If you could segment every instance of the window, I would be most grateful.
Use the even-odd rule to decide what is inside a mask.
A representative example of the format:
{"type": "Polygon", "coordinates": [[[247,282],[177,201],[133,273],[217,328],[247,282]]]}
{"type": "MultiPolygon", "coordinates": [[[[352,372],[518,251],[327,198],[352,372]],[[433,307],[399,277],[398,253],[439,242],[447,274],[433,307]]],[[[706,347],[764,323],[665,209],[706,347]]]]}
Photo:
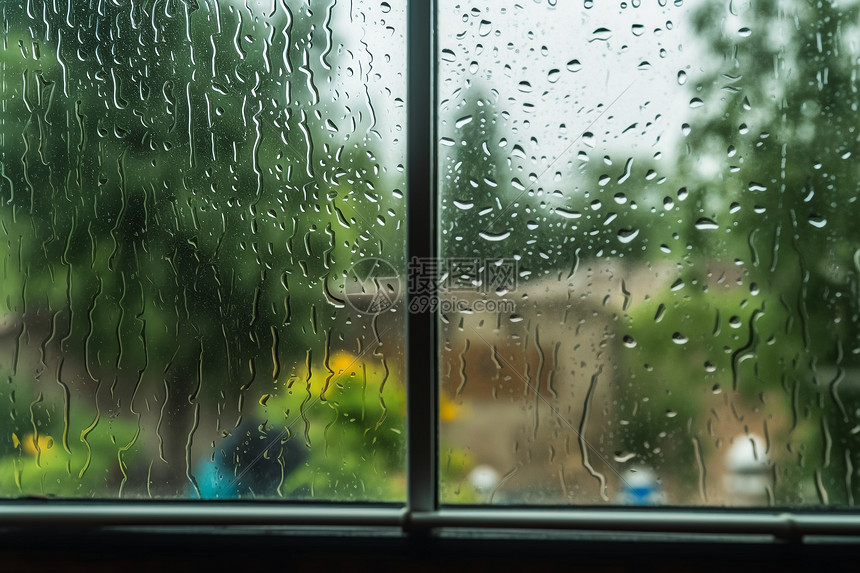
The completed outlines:
{"type": "Polygon", "coordinates": [[[751,514],[618,509],[630,505],[851,508],[857,486],[858,249],[850,215],[855,196],[857,6],[720,2],[514,3],[440,0],[436,3],[194,0],[81,4],[70,1],[4,4],[0,132],[1,370],[8,432],[0,451],[0,491],[8,500],[35,495],[91,502],[25,507],[12,517],[35,520],[66,507],[89,522],[277,523],[572,527],[698,531],[853,532],[853,513],[823,520],[768,511],[751,514]],[[133,505],[98,504],[105,498],[162,500],[133,505]]]}
{"type": "Polygon", "coordinates": [[[171,2],[123,2],[11,4],[4,6],[3,108],[4,399],[9,411],[0,479],[6,496],[35,494],[90,498],[260,498],[401,501],[405,498],[403,314],[371,312],[356,289],[373,269],[361,264],[384,259],[391,269],[404,267],[405,8],[376,2],[340,3],[325,7],[303,3],[171,2]]]}
{"type": "Polygon", "coordinates": [[[857,6],[801,3],[579,2],[488,3],[439,1],[439,122],[440,254],[451,266],[447,300],[468,300],[468,313],[443,313],[440,327],[441,457],[443,502],[510,504],[663,504],[687,506],[852,506],[858,492],[856,356],[860,353],[857,296],[858,243],[851,221],[856,198],[857,6]],[[516,279],[505,282],[509,267],[516,270],[516,279]]]}

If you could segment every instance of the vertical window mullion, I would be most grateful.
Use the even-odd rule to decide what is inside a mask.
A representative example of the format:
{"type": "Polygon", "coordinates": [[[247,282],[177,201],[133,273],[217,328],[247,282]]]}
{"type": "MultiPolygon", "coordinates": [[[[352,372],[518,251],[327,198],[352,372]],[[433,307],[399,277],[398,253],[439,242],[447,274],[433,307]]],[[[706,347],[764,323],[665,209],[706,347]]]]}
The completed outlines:
{"type": "MultiPolygon", "coordinates": [[[[408,3],[407,43],[408,47],[407,68],[408,87],[407,94],[407,162],[408,174],[407,251],[409,260],[433,258],[436,253],[435,209],[436,205],[436,183],[434,130],[435,80],[435,0],[413,0],[408,3]]],[[[435,313],[429,309],[410,313],[408,300],[404,312],[408,312],[407,319],[408,478],[407,501],[409,513],[433,511],[437,508],[437,460],[436,441],[437,431],[436,412],[437,394],[436,374],[437,366],[435,313]]]]}

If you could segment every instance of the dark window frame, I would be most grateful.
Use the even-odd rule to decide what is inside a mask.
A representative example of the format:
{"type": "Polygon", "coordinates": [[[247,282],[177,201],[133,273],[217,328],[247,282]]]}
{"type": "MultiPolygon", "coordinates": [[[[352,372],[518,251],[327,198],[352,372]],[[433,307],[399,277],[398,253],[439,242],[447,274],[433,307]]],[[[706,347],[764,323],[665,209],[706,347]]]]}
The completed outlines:
{"type": "MultiPolygon", "coordinates": [[[[860,537],[860,513],[810,509],[762,508],[758,509],[571,507],[559,508],[440,507],[438,491],[437,408],[438,397],[436,315],[427,311],[408,315],[407,331],[408,467],[407,499],[405,504],[360,504],[206,501],[107,501],[24,499],[0,501],[0,526],[24,532],[21,537],[11,536],[0,548],[50,527],[63,533],[70,540],[95,527],[105,539],[118,533],[110,528],[123,527],[130,539],[154,539],[182,527],[195,527],[193,535],[213,540],[212,526],[229,526],[241,546],[244,527],[290,526],[302,536],[343,535],[343,528],[377,540],[392,538],[425,539],[430,532],[436,537],[474,535],[476,531],[494,538],[523,539],[522,530],[552,531],[556,534],[525,535],[525,545],[567,543],[572,531],[641,533],[622,542],[639,547],[654,541],[648,534],[664,534],[667,541],[694,534],[703,541],[737,544],[739,536],[754,536],[757,544],[779,541],[810,541],[816,546],[816,539],[860,537]],[[141,536],[140,528],[152,528],[141,536]]],[[[410,0],[407,6],[407,164],[408,170],[407,257],[427,258],[436,255],[438,238],[436,226],[437,182],[435,154],[436,130],[436,0],[410,0]]]]}

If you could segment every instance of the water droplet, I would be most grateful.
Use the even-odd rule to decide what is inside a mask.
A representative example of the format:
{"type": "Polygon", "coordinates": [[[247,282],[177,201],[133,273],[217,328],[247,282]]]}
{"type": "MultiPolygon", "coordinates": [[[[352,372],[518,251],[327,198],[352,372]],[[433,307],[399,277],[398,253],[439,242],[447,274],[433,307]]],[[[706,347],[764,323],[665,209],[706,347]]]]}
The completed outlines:
{"type": "Polygon", "coordinates": [[[683,85],[686,83],[687,79],[687,75],[685,71],[682,70],[677,73],[677,81],[679,85],[683,85]]]}
{"type": "Polygon", "coordinates": [[[681,127],[682,134],[685,136],[689,135],[691,131],[691,126],[687,123],[683,123],[681,127]]]}
{"type": "Polygon", "coordinates": [[[689,340],[688,338],[679,332],[675,332],[672,336],[672,339],[675,344],[681,345],[685,344],[690,341],[689,340]]]}
{"type": "Polygon", "coordinates": [[[695,97],[690,100],[689,107],[694,109],[697,108],[701,107],[705,104],[704,103],[700,98],[696,97],[695,97]]]}
{"type": "Polygon", "coordinates": [[[809,223],[813,226],[817,228],[823,228],[827,223],[827,219],[819,215],[815,214],[810,214],[808,218],[809,223]]]}
{"type": "Polygon", "coordinates": [[[742,322],[741,320],[738,316],[734,315],[729,318],[729,324],[731,328],[735,328],[736,329],[742,327],[742,322]]]}
{"type": "Polygon", "coordinates": [[[631,31],[633,35],[637,37],[641,36],[644,32],[645,27],[641,24],[633,24],[631,27],[631,31]]]}
{"type": "Polygon", "coordinates": [[[488,241],[497,242],[502,241],[506,239],[511,235],[511,231],[506,232],[497,234],[493,234],[482,231],[478,233],[480,237],[488,241]]]}
{"type": "Polygon", "coordinates": [[[617,235],[620,242],[624,244],[627,244],[631,242],[637,237],[640,231],[637,227],[633,229],[622,229],[618,231],[617,235]]]}
{"type": "Polygon", "coordinates": [[[562,208],[556,208],[555,213],[565,218],[570,219],[577,219],[583,216],[579,211],[572,211],[562,208]]]}
{"type": "Polygon", "coordinates": [[[636,453],[628,452],[619,452],[614,455],[613,459],[618,463],[624,463],[634,459],[637,455],[636,453]]]}
{"type": "Polygon", "coordinates": [[[716,366],[712,363],[710,361],[706,361],[704,364],[705,371],[711,373],[716,371],[716,366]]]}
{"type": "Polygon", "coordinates": [[[492,23],[487,20],[482,20],[479,25],[479,29],[478,32],[480,36],[484,37],[490,34],[492,30],[492,23]]]}
{"type": "Polygon", "coordinates": [[[666,417],[669,418],[674,418],[677,416],[677,412],[673,410],[669,409],[667,409],[665,413],[666,417]]]}
{"type": "Polygon", "coordinates": [[[738,30],[738,34],[742,37],[749,37],[751,34],[751,29],[747,27],[743,27],[738,30]]]}
{"type": "Polygon", "coordinates": [[[748,191],[759,192],[768,190],[766,186],[760,183],[753,181],[751,181],[748,185],[748,191]]]}
{"type": "Polygon", "coordinates": [[[573,59],[566,63],[567,69],[572,72],[576,72],[580,71],[583,67],[581,63],[578,59],[573,59]]]}
{"type": "Polygon", "coordinates": [[[606,41],[610,39],[612,35],[612,31],[605,27],[601,27],[596,29],[592,32],[592,36],[589,42],[598,41],[606,41]]]}
{"type": "Polygon", "coordinates": [[[519,91],[525,93],[529,93],[532,91],[532,87],[530,83],[527,81],[521,81],[518,85],[518,87],[519,91]]]}
{"type": "Polygon", "coordinates": [[[695,224],[695,228],[699,230],[715,230],[719,228],[719,226],[714,220],[707,218],[703,217],[699,218],[695,224]]]}
{"type": "Polygon", "coordinates": [[[550,83],[555,83],[559,80],[560,76],[561,73],[559,69],[555,68],[548,72],[547,78],[550,83]]]}
{"type": "Polygon", "coordinates": [[[628,348],[634,348],[638,345],[636,341],[633,337],[629,335],[625,335],[623,338],[623,344],[628,348]]]}
{"type": "Polygon", "coordinates": [[[668,211],[673,209],[675,205],[673,200],[672,198],[667,196],[668,197],[664,197],[663,204],[664,209],[668,211]]]}
{"type": "Polygon", "coordinates": [[[604,186],[608,184],[611,180],[611,177],[607,174],[602,174],[598,179],[598,183],[600,186],[604,186]]]}
{"type": "Polygon", "coordinates": [[[455,127],[459,129],[471,122],[473,120],[473,116],[469,115],[463,117],[456,120],[455,127]]]}

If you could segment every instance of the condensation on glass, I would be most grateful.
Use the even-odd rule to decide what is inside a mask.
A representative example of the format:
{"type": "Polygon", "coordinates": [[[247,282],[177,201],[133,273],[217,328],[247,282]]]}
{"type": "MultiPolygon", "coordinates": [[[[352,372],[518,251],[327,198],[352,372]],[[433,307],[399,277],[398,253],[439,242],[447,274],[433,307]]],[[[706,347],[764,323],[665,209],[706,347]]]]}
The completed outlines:
{"type": "Polygon", "coordinates": [[[860,233],[855,216],[858,193],[858,3],[692,1],[557,2],[546,0],[516,3],[441,0],[439,6],[439,141],[441,285],[440,475],[443,503],[851,506],[860,492],[860,233]]]}
{"type": "Polygon", "coordinates": [[[400,500],[405,496],[403,311],[397,306],[396,278],[404,264],[404,8],[401,4],[358,0],[329,2],[202,0],[110,1],[31,0],[0,5],[0,359],[0,496],[266,498],[345,500],[400,500]],[[385,299],[367,305],[367,280],[385,276],[385,299]]]}

